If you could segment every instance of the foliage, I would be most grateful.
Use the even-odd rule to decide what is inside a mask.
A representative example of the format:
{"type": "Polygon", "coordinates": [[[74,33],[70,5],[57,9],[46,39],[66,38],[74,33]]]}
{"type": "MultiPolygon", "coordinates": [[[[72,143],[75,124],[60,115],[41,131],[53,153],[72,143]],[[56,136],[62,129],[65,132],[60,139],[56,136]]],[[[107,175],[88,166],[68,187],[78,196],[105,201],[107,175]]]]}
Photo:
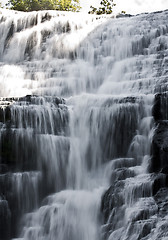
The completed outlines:
{"type": "Polygon", "coordinates": [[[92,6],[90,6],[91,9],[92,10],[87,13],[91,14],[95,14],[99,15],[104,14],[111,14],[112,12],[112,8],[117,4],[113,3],[113,0],[103,0],[100,2],[100,6],[101,5],[98,9],[92,6]]]}
{"type": "Polygon", "coordinates": [[[80,10],[79,0],[38,0],[9,0],[7,5],[10,6],[11,9],[15,10],[28,12],[30,11],[47,10],[52,10],[67,11],[71,11],[75,12],[80,10]]]}

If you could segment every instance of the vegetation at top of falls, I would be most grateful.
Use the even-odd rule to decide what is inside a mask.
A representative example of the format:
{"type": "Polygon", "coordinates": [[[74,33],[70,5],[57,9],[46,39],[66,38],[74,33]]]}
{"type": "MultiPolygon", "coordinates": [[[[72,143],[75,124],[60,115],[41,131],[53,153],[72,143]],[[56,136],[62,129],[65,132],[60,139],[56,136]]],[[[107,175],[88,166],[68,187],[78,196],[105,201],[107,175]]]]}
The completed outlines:
{"type": "Polygon", "coordinates": [[[100,5],[101,5],[98,9],[92,6],[90,6],[91,10],[87,13],[91,14],[95,14],[99,15],[106,14],[111,14],[112,12],[113,7],[117,4],[113,3],[113,0],[101,0],[100,5]]]}
{"type": "Polygon", "coordinates": [[[45,10],[52,10],[67,11],[71,11],[76,12],[80,10],[80,4],[79,0],[38,0],[8,0],[7,7],[8,5],[10,9],[20,11],[28,12],[32,11],[45,10]]]}

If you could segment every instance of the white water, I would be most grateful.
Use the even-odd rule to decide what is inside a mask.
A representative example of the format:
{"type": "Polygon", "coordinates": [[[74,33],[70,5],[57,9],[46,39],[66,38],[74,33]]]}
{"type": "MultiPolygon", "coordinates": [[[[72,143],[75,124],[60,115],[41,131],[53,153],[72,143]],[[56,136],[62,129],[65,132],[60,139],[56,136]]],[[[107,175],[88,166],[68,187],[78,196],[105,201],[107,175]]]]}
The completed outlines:
{"type": "MultiPolygon", "coordinates": [[[[82,16],[78,14],[49,12],[51,19],[44,21],[48,16],[45,12],[25,14],[2,10],[0,29],[0,97],[17,97],[32,94],[42,96],[36,104],[15,103],[10,107],[14,126],[13,135],[16,142],[16,152],[20,155],[17,143],[21,139],[26,139],[30,146],[34,145],[38,171],[42,171],[45,165],[43,188],[49,186],[55,193],[44,200],[43,204],[30,213],[24,216],[21,222],[19,239],[34,240],[80,240],[99,240],[106,225],[101,229],[102,220],[100,214],[101,197],[104,192],[112,183],[123,202],[122,207],[113,208],[117,212],[114,217],[111,232],[106,238],[117,240],[126,240],[137,239],[143,226],[139,225],[130,232],[130,225],[135,213],[144,206],[154,205],[152,195],[152,180],[148,170],[150,159],[150,147],[152,136],[152,118],[151,113],[156,79],[164,80],[167,76],[167,71],[164,67],[161,72],[156,63],[159,59],[157,53],[157,48],[160,43],[167,44],[167,13],[157,14],[152,14],[148,17],[144,15],[126,19],[111,19],[82,16]],[[65,98],[66,102],[56,107],[53,101],[55,96],[65,98]],[[122,173],[125,168],[125,177],[121,178],[122,173]],[[64,122],[70,127],[65,129],[64,122]],[[49,96],[47,102],[44,96],[49,96]]],[[[24,201],[31,201],[33,193],[28,189],[28,199],[20,198],[24,201]]],[[[29,153],[25,152],[24,158],[28,158],[29,153]]],[[[161,64],[163,65],[167,58],[165,57],[161,64]]],[[[20,175],[16,178],[13,182],[18,181],[20,175]]],[[[35,175],[28,174],[30,179],[35,175]]],[[[20,148],[26,148],[23,143],[20,148]]]]}

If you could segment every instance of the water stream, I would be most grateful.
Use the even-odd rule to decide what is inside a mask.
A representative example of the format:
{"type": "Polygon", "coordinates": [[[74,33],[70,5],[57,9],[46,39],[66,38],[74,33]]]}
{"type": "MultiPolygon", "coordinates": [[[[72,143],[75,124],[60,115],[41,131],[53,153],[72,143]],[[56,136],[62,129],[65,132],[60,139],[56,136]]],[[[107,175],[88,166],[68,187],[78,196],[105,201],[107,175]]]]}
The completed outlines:
{"type": "Polygon", "coordinates": [[[156,232],[153,238],[149,235],[156,226],[156,220],[157,206],[153,197],[153,188],[154,180],[153,176],[149,171],[151,160],[151,145],[154,129],[154,122],[152,114],[152,109],[157,82],[166,80],[167,76],[168,30],[167,20],[168,12],[145,14],[134,17],[117,19],[51,11],[45,12],[21,13],[2,10],[0,17],[0,85],[1,108],[0,115],[0,138],[1,150],[0,154],[1,168],[8,165],[9,169],[0,172],[0,185],[2,189],[0,196],[0,213],[3,208],[8,224],[2,232],[2,240],[11,239],[38,240],[100,240],[104,239],[115,240],[157,239],[156,232]],[[105,211],[107,203],[102,201],[104,194],[110,195],[110,206],[105,211]],[[146,219],[150,224],[150,230],[143,233],[146,219]],[[144,221],[140,221],[133,225],[140,215],[144,221]]]}

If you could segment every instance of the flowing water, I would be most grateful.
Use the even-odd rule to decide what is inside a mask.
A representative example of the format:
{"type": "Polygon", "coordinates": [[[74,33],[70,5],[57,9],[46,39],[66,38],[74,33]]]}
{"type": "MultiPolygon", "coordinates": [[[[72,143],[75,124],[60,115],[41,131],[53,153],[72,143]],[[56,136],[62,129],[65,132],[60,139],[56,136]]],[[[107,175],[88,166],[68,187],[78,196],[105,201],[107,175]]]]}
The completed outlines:
{"type": "Polygon", "coordinates": [[[6,224],[2,225],[2,239],[47,240],[99,240],[103,239],[120,240],[157,239],[157,230],[150,236],[151,229],[157,229],[156,222],[157,206],[153,197],[153,190],[154,179],[149,170],[151,159],[150,152],[153,133],[153,124],[152,109],[157,82],[165,82],[168,76],[168,43],[168,12],[145,14],[129,18],[116,19],[50,11],[46,12],[21,13],[2,10],[0,17],[0,93],[1,100],[0,119],[1,169],[9,165],[9,169],[0,172],[0,184],[2,189],[0,197],[0,212],[2,216],[6,215],[6,224]],[[107,211],[100,211],[103,207],[102,199],[105,194],[110,196],[110,206],[107,211]],[[150,230],[145,231],[146,235],[142,235],[146,221],[150,222],[150,230]],[[131,225],[139,218],[140,213],[143,221],[136,222],[136,226],[131,225]]]}

